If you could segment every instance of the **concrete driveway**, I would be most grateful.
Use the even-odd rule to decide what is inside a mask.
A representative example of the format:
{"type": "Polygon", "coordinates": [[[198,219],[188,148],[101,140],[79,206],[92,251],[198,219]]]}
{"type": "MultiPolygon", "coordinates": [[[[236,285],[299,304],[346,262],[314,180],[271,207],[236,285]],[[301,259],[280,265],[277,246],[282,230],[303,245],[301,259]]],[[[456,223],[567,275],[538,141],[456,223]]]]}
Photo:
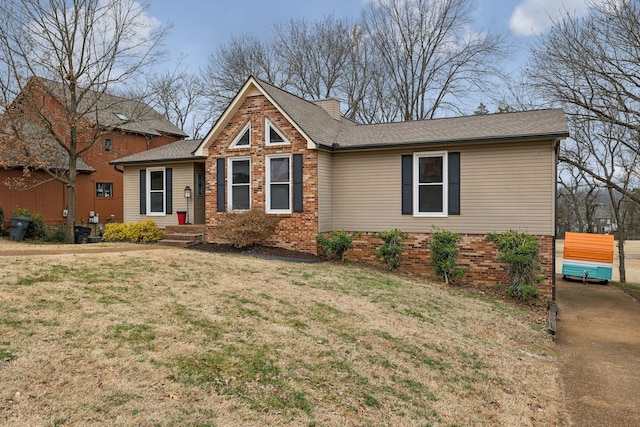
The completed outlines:
{"type": "Polygon", "coordinates": [[[614,286],[567,281],[558,278],[557,285],[558,318],[556,339],[559,349],[561,375],[570,425],[582,426],[640,426],[640,303],[614,286]]]}

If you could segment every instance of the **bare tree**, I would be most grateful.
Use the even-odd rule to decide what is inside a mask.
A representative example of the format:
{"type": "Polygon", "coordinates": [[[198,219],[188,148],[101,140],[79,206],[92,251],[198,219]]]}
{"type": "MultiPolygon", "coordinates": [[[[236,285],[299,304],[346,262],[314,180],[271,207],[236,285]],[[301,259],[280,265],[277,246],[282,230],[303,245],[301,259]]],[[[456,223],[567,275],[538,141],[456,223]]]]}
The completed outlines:
{"type": "Polygon", "coordinates": [[[598,200],[601,188],[588,176],[584,172],[565,163],[559,165],[558,183],[559,187],[558,196],[558,209],[563,213],[563,219],[559,218],[558,227],[558,231],[561,236],[566,231],[589,232],[593,223],[598,205],[598,200]]]}
{"type": "Polygon", "coordinates": [[[76,204],[76,177],[81,156],[103,135],[111,130],[108,124],[100,120],[102,110],[113,110],[112,104],[122,99],[108,95],[114,86],[127,82],[131,84],[143,69],[159,59],[158,46],[168,30],[167,26],[157,26],[146,17],[146,5],[130,0],[4,0],[0,5],[0,93],[4,109],[2,129],[6,134],[0,141],[4,151],[15,154],[17,147],[24,169],[40,169],[67,186],[68,212],[65,228],[65,242],[73,242],[76,204]],[[47,141],[54,144],[66,164],[46,164],[34,154],[28,142],[33,140],[33,128],[43,133],[47,141]],[[56,99],[58,104],[54,106],[47,99],[56,99]]]}
{"type": "Polygon", "coordinates": [[[640,158],[640,153],[629,149],[630,141],[638,141],[638,133],[613,123],[606,123],[585,119],[579,120],[574,117],[572,126],[574,137],[583,150],[588,153],[589,170],[602,177],[609,182],[614,182],[622,191],[617,190],[610,186],[607,187],[608,195],[614,222],[617,226],[616,232],[618,244],[620,281],[626,283],[624,244],[630,231],[630,224],[626,224],[632,210],[632,204],[626,194],[633,193],[638,186],[640,176],[638,174],[637,165],[640,158]]]}
{"type": "Polygon", "coordinates": [[[280,63],[275,59],[271,42],[262,41],[253,36],[233,37],[228,44],[219,46],[214,54],[210,55],[208,63],[202,73],[202,79],[205,84],[205,89],[204,93],[213,111],[221,113],[233,98],[246,80],[251,75],[274,85],[286,86],[288,79],[284,69],[285,65],[280,63]]]}
{"type": "MultiPolygon", "coordinates": [[[[532,49],[532,56],[526,72],[535,89],[552,101],[562,104],[570,118],[575,118],[574,123],[584,124],[591,121],[607,124],[614,124],[630,131],[637,135],[640,130],[640,56],[640,2],[632,0],[604,0],[590,2],[590,13],[583,16],[568,15],[554,23],[549,33],[541,38],[539,44],[532,49]]],[[[610,177],[602,175],[589,164],[584,164],[568,156],[562,156],[561,160],[581,169],[602,184],[619,192],[639,204],[638,193],[625,188],[610,177]]],[[[635,137],[619,142],[634,154],[640,152],[640,141],[635,137]]]]}
{"type": "Polygon", "coordinates": [[[167,70],[161,73],[150,76],[148,84],[151,88],[150,104],[156,108],[171,122],[189,134],[195,139],[202,137],[203,130],[210,125],[213,114],[210,107],[205,101],[205,87],[200,75],[190,72],[183,64],[181,59],[173,70],[167,70]]]}
{"type": "Polygon", "coordinates": [[[277,24],[274,29],[276,40],[274,50],[279,61],[287,66],[287,73],[290,77],[289,84],[294,93],[306,98],[319,99],[332,97],[344,76],[344,68],[349,60],[350,54],[360,41],[360,37],[354,37],[350,23],[331,17],[327,17],[312,24],[305,20],[290,21],[286,24],[277,24]]]}
{"type": "Polygon", "coordinates": [[[467,98],[470,92],[486,87],[491,77],[499,72],[498,65],[503,54],[505,45],[503,38],[489,33],[474,33],[470,29],[473,2],[469,0],[375,0],[364,10],[362,24],[374,44],[383,67],[383,76],[392,83],[392,92],[402,120],[415,120],[432,118],[441,111],[460,112],[461,100],[467,98]]]}

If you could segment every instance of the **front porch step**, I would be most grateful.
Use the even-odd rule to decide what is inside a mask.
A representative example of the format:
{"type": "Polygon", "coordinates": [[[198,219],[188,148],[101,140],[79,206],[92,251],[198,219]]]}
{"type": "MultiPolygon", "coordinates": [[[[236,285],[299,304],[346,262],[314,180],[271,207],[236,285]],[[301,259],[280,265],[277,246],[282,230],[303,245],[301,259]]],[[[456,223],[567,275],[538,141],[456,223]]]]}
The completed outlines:
{"type": "Polygon", "coordinates": [[[204,226],[173,226],[165,228],[165,238],[157,243],[160,245],[179,247],[186,247],[204,242],[204,226]]]}

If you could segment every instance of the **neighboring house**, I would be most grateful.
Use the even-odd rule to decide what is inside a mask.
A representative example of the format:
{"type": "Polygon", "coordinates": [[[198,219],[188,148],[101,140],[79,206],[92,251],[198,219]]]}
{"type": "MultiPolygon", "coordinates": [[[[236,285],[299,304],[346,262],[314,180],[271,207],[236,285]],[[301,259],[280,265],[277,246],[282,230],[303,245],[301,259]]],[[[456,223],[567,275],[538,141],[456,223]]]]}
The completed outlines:
{"type": "MultiPolygon", "coordinates": [[[[556,154],[561,139],[568,136],[567,122],[561,109],[556,109],[371,125],[359,125],[340,116],[340,104],[335,99],[309,102],[257,79],[250,77],[205,138],[184,161],[196,165],[205,160],[205,220],[208,242],[216,241],[218,219],[227,212],[258,209],[281,218],[271,243],[288,249],[317,253],[316,235],[339,229],[362,233],[346,256],[351,259],[379,263],[374,254],[382,241],[373,237],[375,232],[396,228],[408,233],[402,268],[421,273],[431,273],[428,245],[430,232],[436,227],[460,233],[465,238],[460,252],[460,263],[468,268],[467,276],[472,282],[493,285],[506,279],[505,268],[497,259],[496,247],[484,241],[487,233],[514,230],[529,232],[539,237],[542,251],[540,261],[547,271],[542,293],[550,296],[554,273],[553,247],[555,231],[556,154]]],[[[148,185],[150,171],[172,169],[174,180],[177,172],[173,162],[156,157],[143,173],[141,166],[125,167],[125,205],[137,207],[136,215],[128,216],[133,209],[127,209],[124,220],[136,220],[152,214],[142,204],[153,195],[148,185]]],[[[176,220],[167,213],[152,217],[161,224],[176,220]]]]}
{"type": "MultiPolygon", "coordinates": [[[[100,223],[108,219],[120,222],[124,220],[123,207],[123,170],[118,170],[108,163],[118,158],[165,145],[186,138],[186,134],[149,106],[140,102],[102,93],[96,103],[97,93],[88,92],[96,97],[87,96],[83,101],[87,103],[96,102],[91,114],[86,114],[86,133],[97,132],[101,135],[92,147],[81,155],[78,164],[76,213],[78,222],[88,223],[90,211],[99,216],[100,223]]],[[[62,224],[65,220],[63,215],[67,207],[66,185],[52,179],[45,171],[32,170],[27,178],[24,177],[23,165],[18,162],[14,162],[4,169],[0,168],[0,206],[4,208],[6,223],[15,208],[25,208],[42,215],[46,224],[62,224]]],[[[25,121],[32,121],[35,126],[42,126],[36,114],[30,111],[31,105],[23,94],[27,91],[36,91],[40,103],[38,107],[60,132],[64,132],[63,108],[65,97],[64,86],[55,82],[39,78],[32,78],[10,107],[22,113],[25,121]]],[[[66,168],[66,152],[50,139],[51,153],[62,153],[63,160],[43,162],[42,168],[66,168]]],[[[42,138],[35,137],[26,144],[30,149],[42,143],[42,138]]],[[[37,97],[30,95],[30,100],[37,97]]],[[[82,142],[86,143],[87,135],[82,142]]]]}

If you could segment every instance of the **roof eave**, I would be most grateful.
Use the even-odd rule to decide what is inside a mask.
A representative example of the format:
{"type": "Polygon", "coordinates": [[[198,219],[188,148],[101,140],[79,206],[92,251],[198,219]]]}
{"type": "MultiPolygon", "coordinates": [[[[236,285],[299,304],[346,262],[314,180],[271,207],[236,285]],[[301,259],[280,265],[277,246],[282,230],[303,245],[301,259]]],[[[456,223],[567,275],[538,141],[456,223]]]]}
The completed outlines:
{"type": "Polygon", "coordinates": [[[374,149],[383,149],[404,148],[422,146],[455,145],[460,144],[467,144],[483,142],[502,142],[506,143],[518,141],[543,140],[554,139],[552,140],[563,139],[569,137],[569,132],[557,133],[531,135],[509,136],[469,138],[419,142],[390,143],[384,144],[374,144],[343,146],[336,144],[329,146],[324,145],[320,147],[331,151],[354,151],[374,149]]]}
{"type": "Polygon", "coordinates": [[[202,161],[206,161],[207,157],[205,156],[192,156],[190,157],[172,158],[152,159],[142,160],[120,161],[117,160],[108,162],[111,165],[132,165],[136,164],[165,163],[178,163],[187,162],[202,161]]]}

